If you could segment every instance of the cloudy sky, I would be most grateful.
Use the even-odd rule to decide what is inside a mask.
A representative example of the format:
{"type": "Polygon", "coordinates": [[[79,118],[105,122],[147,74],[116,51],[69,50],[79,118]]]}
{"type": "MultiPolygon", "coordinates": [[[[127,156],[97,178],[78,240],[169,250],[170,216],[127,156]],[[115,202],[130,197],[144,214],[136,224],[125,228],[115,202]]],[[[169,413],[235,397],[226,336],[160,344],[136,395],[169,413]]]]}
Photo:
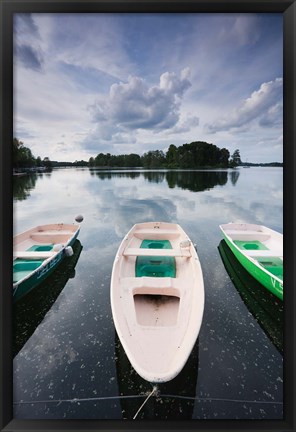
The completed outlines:
{"type": "Polygon", "coordinates": [[[283,147],[283,39],[282,14],[16,14],[14,22],[14,136],[21,140],[37,156],[63,161],[87,160],[101,152],[114,154],[129,153],[142,154],[150,150],[167,150],[170,144],[180,145],[200,140],[227,148],[231,153],[238,147],[243,161],[256,162],[282,161],[283,147]]]}

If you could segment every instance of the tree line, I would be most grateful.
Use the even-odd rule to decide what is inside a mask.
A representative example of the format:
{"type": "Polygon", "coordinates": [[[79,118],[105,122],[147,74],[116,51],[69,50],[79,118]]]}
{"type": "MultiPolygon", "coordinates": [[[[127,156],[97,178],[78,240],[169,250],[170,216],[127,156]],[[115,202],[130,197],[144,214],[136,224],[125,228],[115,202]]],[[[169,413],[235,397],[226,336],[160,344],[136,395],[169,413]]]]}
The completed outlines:
{"type": "Polygon", "coordinates": [[[231,156],[229,151],[225,148],[221,149],[215,145],[202,141],[195,141],[188,144],[184,144],[178,147],[173,144],[170,145],[168,151],[156,150],[146,152],[141,156],[135,153],[119,155],[113,155],[109,153],[100,153],[95,157],[91,157],[88,161],[62,162],[52,161],[46,156],[42,161],[39,155],[36,159],[30,149],[24,145],[24,143],[15,138],[13,140],[13,169],[41,167],[49,168],[63,166],[75,166],[115,168],[125,167],[162,168],[167,168],[171,169],[178,168],[190,169],[199,168],[224,168],[235,167],[241,164],[240,152],[237,148],[231,156]]]}
{"type": "Polygon", "coordinates": [[[100,153],[95,157],[89,158],[89,167],[133,167],[156,168],[185,168],[216,167],[225,168],[237,166],[241,164],[240,152],[237,148],[230,158],[230,152],[225,148],[220,149],[215,145],[201,141],[197,141],[189,144],[184,144],[178,147],[171,143],[166,153],[161,150],[148,151],[141,156],[137,154],[115,155],[100,153]]]}
{"type": "Polygon", "coordinates": [[[24,143],[20,141],[15,137],[13,140],[13,169],[28,168],[43,167],[47,168],[51,168],[52,164],[49,158],[45,157],[42,161],[39,155],[36,159],[35,157],[30,149],[24,145],[24,143]]]}

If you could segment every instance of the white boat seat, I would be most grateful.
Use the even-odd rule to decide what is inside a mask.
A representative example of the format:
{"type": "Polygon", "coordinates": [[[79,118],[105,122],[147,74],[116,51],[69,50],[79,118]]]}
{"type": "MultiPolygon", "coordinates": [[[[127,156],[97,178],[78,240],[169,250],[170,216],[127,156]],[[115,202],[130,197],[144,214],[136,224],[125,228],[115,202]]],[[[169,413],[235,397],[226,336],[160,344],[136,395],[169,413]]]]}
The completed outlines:
{"type": "Polygon", "coordinates": [[[225,229],[225,233],[229,235],[236,234],[248,234],[254,236],[254,237],[259,234],[259,235],[264,234],[270,236],[262,231],[250,230],[239,230],[233,229],[231,230],[225,229]]]}
{"type": "Polygon", "coordinates": [[[120,279],[120,284],[125,288],[131,289],[132,288],[150,287],[153,288],[177,288],[181,285],[183,286],[187,286],[194,283],[192,279],[188,278],[182,278],[182,281],[178,278],[164,277],[159,278],[155,277],[149,277],[145,276],[143,277],[124,277],[120,279]]]}
{"type": "Polygon", "coordinates": [[[134,236],[138,238],[145,239],[149,238],[153,239],[156,235],[158,240],[160,236],[163,236],[163,239],[170,239],[177,238],[181,235],[178,231],[158,228],[154,229],[144,228],[146,229],[138,229],[134,234],[134,236]]]}
{"type": "Polygon", "coordinates": [[[13,253],[13,257],[15,258],[30,259],[32,260],[37,259],[35,260],[42,259],[46,259],[51,257],[57,253],[56,251],[14,251],[13,253]]]}
{"type": "Polygon", "coordinates": [[[244,230],[225,230],[225,234],[229,236],[231,239],[236,240],[241,240],[245,241],[250,240],[255,240],[264,241],[270,239],[270,235],[267,233],[262,232],[258,231],[244,230]]]}
{"type": "Polygon", "coordinates": [[[253,257],[283,257],[283,251],[279,250],[244,250],[243,253],[248,256],[253,257]]]}
{"type": "Polygon", "coordinates": [[[76,232],[68,230],[67,230],[52,230],[48,231],[45,231],[33,232],[31,236],[32,237],[46,236],[50,236],[55,235],[53,236],[60,235],[72,235],[76,232]]]}
{"type": "Polygon", "coordinates": [[[167,277],[158,278],[152,277],[147,277],[143,276],[145,277],[127,277],[121,278],[120,283],[126,289],[142,288],[143,287],[148,286],[152,288],[169,288],[173,286],[173,278],[167,277]]]}
{"type": "Polygon", "coordinates": [[[160,256],[181,257],[185,257],[187,258],[191,257],[191,253],[189,249],[184,249],[186,248],[180,249],[156,249],[136,248],[126,248],[123,252],[123,256],[160,256]]]}
{"type": "Polygon", "coordinates": [[[125,277],[120,279],[120,284],[124,291],[131,291],[135,294],[151,294],[174,295],[181,296],[182,287],[179,285],[186,286],[193,284],[193,280],[188,278],[188,280],[183,278],[180,285],[180,279],[176,278],[164,277],[160,278],[152,277],[125,277]]]}

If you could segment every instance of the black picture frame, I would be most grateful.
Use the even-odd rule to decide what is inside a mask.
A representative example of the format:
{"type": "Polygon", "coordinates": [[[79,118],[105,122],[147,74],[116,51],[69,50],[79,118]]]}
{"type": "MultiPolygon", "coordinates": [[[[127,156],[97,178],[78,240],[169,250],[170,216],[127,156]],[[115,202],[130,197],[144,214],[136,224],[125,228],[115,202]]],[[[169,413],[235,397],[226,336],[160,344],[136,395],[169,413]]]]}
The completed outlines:
{"type": "Polygon", "coordinates": [[[0,384],[1,388],[0,405],[0,426],[2,431],[67,430],[107,430],[201,430],[271,430],[292,431],[296,430],[295,413],[294,409],[295,401],[295,296],[294,292],[296,263],[294,254],[295,236],[295,171],[296,161],[294,148],[296,143],[295,135],[296,65],[295,53],[296,49],[295,31],[296,25],[296,9],[295,0],[224,0],[149,0],[114,0],[102,1],[96,0],[88,1],[78,0],[74,1],[44,0],[0,0],[1,58],[0,84],[1,104],[0,131],[1,136],[0,149],[0,191],[1,203],[0,226],[0,273],[1,281],[0,318],[1,322],[0,335],[0,384]],[[224,12],[234,12],[247,13],[251,12],[282,13],[284,21],[284,223],[285,287],[284,305],[285,309],[284,394],[284,421],[261,420],[247,421],[217,420],[170,422],[144,422],[85,420],[13,420],[12,357],[12,333],[11,324],[12,320],[11,271],[13,219],[12,190],[12,153],[10,144],[13,137],[13,34],[12,20],[13,14],[21,12],[122,12],[126,13],[139,12],[171,12],[180,13],[209,12],[213,13],[224,12]]]}

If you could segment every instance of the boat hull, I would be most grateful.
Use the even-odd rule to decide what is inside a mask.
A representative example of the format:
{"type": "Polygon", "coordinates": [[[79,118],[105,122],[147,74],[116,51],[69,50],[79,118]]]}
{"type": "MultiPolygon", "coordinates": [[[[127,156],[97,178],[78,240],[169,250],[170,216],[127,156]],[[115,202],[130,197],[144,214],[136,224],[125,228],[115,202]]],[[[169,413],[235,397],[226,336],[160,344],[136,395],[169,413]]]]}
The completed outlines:
{"type": "MultiPolygon", "coordinates": [[[[273,294],[279,298],[279,299],[283,300],[283,281],[259,265],[257,260],[253,258],[246,255],[244,251],[240,250],[240,249],[234,242],[232,238],[228,235],[226,230],[224,229],[225,225],[220,227],[224,238],[227,244],[237,259],[241,264],[256,280],[273,294]]],[[[264,255],[264,250],[261,254],[264,255]]]]}
{"type": "Polygon", "coordinates": [[[281,354],[283,354],[283,303],[252,276],[241,264],[230,249],[224,239],[222,239],[218,247],[219,252],[225,268],[238,292],[248,309],[257,321],[268,337],[281,354]]]}
{"type": "Polygon", "coordinates": [[[197,339],[201,325],[204,306],[204,289],[202,271],[195,248],[183,230],[178,225],[159,222],[136,224],[122,241],[115,258],[112,271],[110,295],[113,318],[117,334],[131,364],[138,374],[147,381],[154,383],[167,382],[176,377],[185,365],[197,339]]]}
{"type": "MultiPolygon", "coordinates": [[[[63,260],[66,256],[66,248],[73,245],[78,236],[80,229],[78,225],[76,229],[73,233],[61,248],[59,251],[54,254],[51,258],[47,259],[43,262],[30,273],[25,277],[21,279],[13,285],[13,300],[14,302],[18,301],[44,281],[57,267],[63,260]]],[[[32,265],[33,257],[29,258],[31,259],[25,260],[23,264],[29,268],[28,266],[32,265]]],[[[18,236],[23,240],[23,236],[26,242],[26,232],[18,236]]],[[[18,251],[20,255],[23,252],[18,251]]],[[[43,246],[40,244],[41,248],[43,246]]],[[[34,232],[32,235],[34,236],[34,232]]]]}
{"type": "Polygon", "coordinates": [[[69,280],[75,276],[75,267],[79,259],[82,249],[80,241],[76,239],[73,245],[73,255],[65,259],[55,267],[54,271],[41,283],[24,296],[13,304],[13,341],[12,345],[14,358],[34,332],[56,300],[69,280]]]}

